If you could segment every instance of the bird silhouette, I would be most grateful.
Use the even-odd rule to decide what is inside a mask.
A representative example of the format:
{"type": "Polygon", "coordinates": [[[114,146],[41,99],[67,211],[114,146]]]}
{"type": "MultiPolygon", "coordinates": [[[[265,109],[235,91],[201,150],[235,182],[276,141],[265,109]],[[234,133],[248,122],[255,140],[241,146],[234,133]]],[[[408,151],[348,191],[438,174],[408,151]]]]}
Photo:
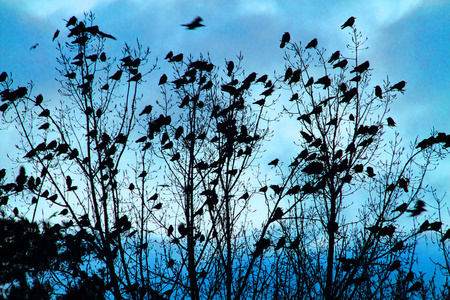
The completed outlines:
{"type": "Polygon", "coordinates": [[[305,85],[305,88],[311,86],[314,82],[314,78],[312,77],[310,77],[305,85]]]}
{"type": "Polygon", "coordinates": [[[123,72],[122,70],[118,70],[115,74],[109,77],[111,79],[116,81],[120,80],[121,77],[123,72]]]}
{"type": "Polygon", "coordinates": [[[77,23],[77,18],[74,16],[73,16],[67,21],[66,26],[66,27],[73,26],[77,23]]]}
{"type": "Polygon", "coordinates": [[[328,61],[328,63],[331,63],[339,59],[340,55],[340,51],[339,50],[335,52],[334,52],[328,61]]]}
{"type": "Polygon", "coordinates": [[[305,48],[306,49],[312,48],[316,48],[318,44],[318,42],[317,38],[315,38],[309,42],[305,48]]]}
{"type": "Polygon", "coordinates": [[[376,97],[380,98],[380,99],[384,98],[382,96],[382,90],[380,86],[378,84],[375,88],[375,93],[376,97]]]}
{"type": "Polygon", "coordinates": [[[407,289],[406,293],[414,292],[415,291],[419,291],[422,286],[422,283],[420,281],[416,281],[411,287],[407,289]]]}
{"type": "Polygon", "coordinates": [[[52,42],[53,41],[59,36],[60,31],[58,30],[56,30],[53,36],[52,42]]]}
{"type": "Polygon", "coordinates": [[[196,17],[191,23],[186,24],[182,24],[181,26],[185,26],[188,30],[193,30],[199,27],[203,27],[206,26],[200,23],[204,20],[200,17],[196,17]]]}
{"type": "Polygon", "coordinates": [[[368,69],[370,65],[369,61],[365,61],[365,62],[357,66],[351,71],[350,72],[350,73],[359,72],[357,73],[362,73],[368,69]]]}
{"type": "Polygon", "coordinates": [[[271,165],[276,167],[278,165],[279,161],[279,159],[277,158],[268,163],[268,165],[271,165]]]}
{"type": "Polygon", "coordinates": [[[284,247],[286,242],[286,237],[284,236],[280,238],[275,247],[275,251],[276,251],[284,247]]]}
{"type": "Polygon", "coordinates": [[[285,74],[284,81],[286,81],[292,76],[293,72],[292,68],[290,67],[289,66],[286,70],[285,74]]]}
{"type": "Polygon", "coordinates": [[[361,79],[362,77],[359,75],[358,75],[354,77],[349,80],[350,81],[352,81],[358,83],[361,79]]]}
{"type": "Polygon", "coordinates": [[[183,59],[183,53],[179,53],[181,54],[178,54],[174,56],[172,56],[169,60],[169,62],[181,62],[183,59]]]}
{"type": "Polygon", "coordinates": [[[280,43],[280,48],[284,48],[287,43],[289,43],[290,39],[290,35],[289,32],[285,32],[282,37],[281,44],[280,43]]]}
{"type": "Polygon", "coordinates": [[[354,24],[356,18],[352,16],[353,17],[351,17],[342,25],[341,26],[341,30],[347,27],[352,27],[354,24]]]}
{"type": "Polygon", "coordinates": [[[393,212],[397,212],[404,213],[407,209],[408,205],[407,203],[403,203],[401,204],[394,209],[393,212]]]}
{"type": "Polygon", "coordinates": [[[400,260],[394,260],[396,261],[392,261],[394,262],[389,266],[388,271],[393,271],[399,269],[401,265],[400,260]]]}
{"type": "Polygon", "coordinates": [[[6,80],[7,76],[8,76],[6,72],[2,72],[0,75],[0,82],[4,82],[6,80]]]}
{"type": "Polygon", "coordinates": [[[396,126],[396,122],[390,117],[387,118],[387,123],[389,127],[394,127],[396,126]]]}
{"type": "Polygon", "coordinates": [[[141,73],[137,73],[137,74],[131,77],[128,81],[129,82],[135,82],[139,81],[142,77],[142,74],[141,73]]]}
{"type": "Polygon", "coordinates": [[[228,61],[227,64],[227,76],[230,77],[231,77],[234,67],[234,62],[232,61],[228,61]]]}
{"type": "Polygon", "coordinates": [[[393,85],[390,89],[390,91],[396,90],[399,91],[405,91],[403,90],[406,85],[406,82],[405,81],[401,81],[393,85]]]}
{"type": "Polygon", "coordinates": [[[314,83],[317,84],[322,84],[324,87],[324,89],[328,88],[331,84],[331,81],[329,77],[327,76],[325,76],[320,78],[314,83]]]}

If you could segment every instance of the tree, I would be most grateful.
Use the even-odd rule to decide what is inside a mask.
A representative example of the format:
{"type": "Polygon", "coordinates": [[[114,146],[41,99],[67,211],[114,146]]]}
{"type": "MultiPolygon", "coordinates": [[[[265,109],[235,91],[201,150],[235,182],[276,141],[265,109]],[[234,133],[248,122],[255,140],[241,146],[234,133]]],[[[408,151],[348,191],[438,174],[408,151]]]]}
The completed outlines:
{"type": "MultiPolygon", "coordinates": [[[[268,299],[313,299],[405,298],[418,291],[429,294],[434,292],[421,276],[413,273],[418,237],[441,229],[440,219],[422,222],[423,212],[431,208],[421,199],[427,192],[424,183],[425,173],[448,152],[450,136],[444,133],[436,133],[407,150],[393,131],[394,121],[389,115],[389,107],[406,85],[404,81],[372,86],[370,63],[360,58],[364,43],[353,22],[348,55],[338,51],[328,57],[316,38],[304,48],[284,35],[286,67],[282,76],[271,77],[244,71],[241,55],[219,67],[207,57],[168,53],[166,57],[173,74],[162,74],[159,80],[161,98],[148,102],[142,93],[155,85],[144,82],[157,66],[150,63],[150,51],[139,43],[133,48],[126,44],[119,60],[108,54],[107,43],[116,39],[94,25],[94,14],[87,14],[82,22],[73,16],[67,23],[69,43],[58,43],[61,102],[58,106],[40,95],[32,96],[33,85],[15,88],[7,72],[1,75],[4,124],[15,124],[22,139],[18,149],[24,154],[15,161],[21,166],[14,181],[7,183],[4,171],[0,172],[2,205],[18,200],[31,209],[27,214],[13,208],[14,218],[1,220],[7,225],[30,229],[39,247],[33,250],[24,245],[19,253],[7,253],[4,265],[19,268],[20,272],[5,273],[3,285],[11,282],[27,291],[39,290],[45,298],[73,298],[87,292],[91,298],[136,299],[268,299]],[[278,117],[267,110],[287,107],[281,112],[293,119],[292,127],[299,130],[298,150],[289,164],[282,158],[267,159],[263,154],[270,136],[269,127],[278,117]],[[32,251],[36,256],[43,248],[51,250],[47,258],[32,269],[23,254],[32,251]],[[254,203],[265,203],[256,209],[261,221],[250,223],[254,203]],[[38,215],[40,206],[53,213],[50,218],[38,215]],[[413,226],[399,226],[412,215],[413,226]]],[[[8,243],[11,237],[3,235],[1,241],[8,243]]],[[[12,287],[9,296],[18,292],[12,287]]]]}

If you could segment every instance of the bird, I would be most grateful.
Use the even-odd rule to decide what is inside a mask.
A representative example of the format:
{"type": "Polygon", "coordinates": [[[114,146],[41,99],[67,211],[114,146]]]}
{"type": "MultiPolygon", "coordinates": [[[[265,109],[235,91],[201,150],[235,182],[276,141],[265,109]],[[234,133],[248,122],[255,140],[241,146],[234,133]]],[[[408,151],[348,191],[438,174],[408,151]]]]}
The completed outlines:
{"type": "Polygon", "coordinates": [[[393,85],[390,89],[390,91],[396,90],[399,91],[405,91],[403,90],[406,84],[406,82],[405,81],[401,81],[393,85]]]}
{"type": "Polygon", "coordinates": [[[6,80],[7,76],[8,76],[6,72],[2,72],[0,75],[0,82],[4,82],[6,80]]]}
{"type": "Polygon", "coordinates": [[[339,67],[340,68],[342,69],[346,67],[348,63],[347,59],[344,59],[340,61],[333,65],[333,67],[334,69],[339,67]]]}
{"type": "Polygon", "coordinates": [[[186,24],[182,24],[181,26],[185,26],[188,30],[193,30],[199,27],[203,27],[206,26],[200,23],[204,20],[202,18],[198,16],[190,23],[186,24]]]}
{"type": "Polygon", "coordinates": [[[407,203],[403,203],[399,205],[393,210],[393,212],[397,212],[397,211],[401,213],[404,213],[407,209],[408,205],[407,203]]]}
{"type": "Polygon", "coordinates": [[[328,63],[331,63],[339,59],[340,55],[340,51],[339,50],[335,52],[334,52],[328,61],[328,63]]]}
{"type": "Polygon", "coordinates": [[[290,39],[290,35],[289,32],[285,32],[282,37],[281,44],[280,43],[280,48],[284,48],[287,43],[289,43],[290,39]]]}
{"type": "Polygon", "coordinates": [[[73,26],[76,24],[77,20],[78,19],[74,16],[73,16],[67,21],[66,26],[66,27],[73,26]]]}
{"type": "Polygon", "coordinates": [[[313,84],[320,84],[324,85],[324,89],[328,88],[331,84],[331,81],[329,77],[327,76],[325,76],[320,78],[313,84]]]}
{"type": "Polygon", "coordinates": [[[169,60],[169,62],[181,62],[183,59],[183,53],[179,53],[181,54],[178,54],[174,56],[172,56],[169,60]]]}
{"type": "Polygon", "coordinates": [[[350,73],[359,72],[357,73],[362,73],[368,69],[370,65],[369,61],[365,61],[365,62],[357,66],[351,71],[350,72],[350,73]]]}
{"type": "Polygon", "coordinates": [[[350,81],[357,82],[358,83],[361,79],[362,77],[359,75],[358,75],[354,77],[349,80],[350,81]]]}
{"type": "Polygon", "coordinates": [[[394,260],[396,261],[392,261],[394,262],[389,266],[388,271],[393,271],[399,269],[401,264],[400,261],[401,260],[394,260]]]}
{"type": "Polygon", "coordinates": [[[165,59],[171,59],[173,56],[173,51],[170,51],[166,54],[165,59]]]}
{"type": "Polygon", "coordinates": [[[410,293],[411,292],[420,290],[421,286],[422,288],[422,283],[420,281],[416,281],[406,292],[406,293],[410,293]]]}
{"type": "Polygon", "coordinates": [[[286,70],[285,74],[284,81],[286,81],[292,76],[293,72],[292,68],[290,67],[289,66],[286,70]]]}
{"type": "Polygon", "coordinates": [[[118,70],[115,74],[109,77],[109,79],[116,80],[116,81],[120,80],[121,77],[123,72],[122,70],[118,70]]]}
{"type": "Polygon", "coordinates": [[[353,17],[351,17],[342,25],[341,26],[341,30],[347,27],[352,27],[354,24],[356,18],[352,16],[353,17]]]}
{"type": "Polygon", "coordinates": [[[158,85],[161,85],[166,83],[168,78],[167,79],[167,75],[165,74],[163,74],[160,78],[158,85]]]}
{"type": "Polygon", "coordinates": [[[37,116],[42,117],[49,117],[50,113],[50,110],[49,109],[45,109],[37,116]]]}
{"type": "Polygon", "coordinates": [[[52,42],[53,41],[59,36],[60,31],[58,30],[56,30],[53,36],[52,42]]]}
{"type": "Polygon", "coordinates": [[[443,242],[447,239],[449,239],[450,237],[450,229],[448,229],[442,237],[440,241],[443,242]]]}
{"type": "Polygon", "coordinates": [[[310,77],[305,85],[305,88],[311,86],[314,82],[314,78],[312,77],[310,77]]]}
{"type": "Polygon", "coordinates": [[[396,126],[396,122],[390,117],[387,118],[387,123],[389,127],[394,127],[396,126]]]}
{"type": "Polygon", "coordinates": [[[279,161],[279,159],[277,158],[268,163],[268,165],[271,165],[276,167],[278,165],[279,161]]]}
{"type": "Polygon", "coordinates": [[[305,48],[306,49],[312,48],[316,48],[318,44],[318,42],[317,38],[315,38],[309,42],[305,48]]]}
{"type": "Polygon", "coordinates": [[[378,84],[375,88],[375,93],[376,97],[380,98],[380,99],[384,98],[382,96],[382,90],[380,86],[378,84]]]}
{"type": "Polygon", "coordinates": [[[142,74],[141,73],[137,73],[137,74],[131,77],[128,81],[129,82],[135,82],[139,81],[142,77],[142,74]]]}
{"type": "Polygon", "coordinates": [[[227,64],[227,76],[230,77],[231,77],[234,67],[234,62],[232,61],[228,61],[227,64]]]}
{"type": "Polygon", "coordinates": [[[38,43],[34,44],[34,45],[30,47],[30,50],[32,50],[36,49],[39,45],[39,43],[38,43]]]}
{"type": "Polygon", "coordinates": [[[275,251],[276,251],[284,247],[286,242],[286,237],[284,236],[280,238],[275,247],[275,251]]]}

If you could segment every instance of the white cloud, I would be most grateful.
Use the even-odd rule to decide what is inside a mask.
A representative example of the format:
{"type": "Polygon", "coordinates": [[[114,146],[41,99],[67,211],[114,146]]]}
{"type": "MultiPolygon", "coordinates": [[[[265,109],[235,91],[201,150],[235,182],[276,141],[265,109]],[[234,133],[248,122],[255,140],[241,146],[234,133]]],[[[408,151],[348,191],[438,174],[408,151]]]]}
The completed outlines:
{"type": "Polygon", "coordinates": [[[85,12],[87,12],[100,4],[107,3],[114,1],[115,0],[63,0],[65,1],[57,0],[43,0],[39,1],[33,0],[18,0],[13,2],[6,0],[0,0],[0,3],[3,4],[14,7],[16,9],[21,11],[25,11],[26,13],[35,17],[44,19],[56,13],[60,13],[76,15],[85,12]]]}

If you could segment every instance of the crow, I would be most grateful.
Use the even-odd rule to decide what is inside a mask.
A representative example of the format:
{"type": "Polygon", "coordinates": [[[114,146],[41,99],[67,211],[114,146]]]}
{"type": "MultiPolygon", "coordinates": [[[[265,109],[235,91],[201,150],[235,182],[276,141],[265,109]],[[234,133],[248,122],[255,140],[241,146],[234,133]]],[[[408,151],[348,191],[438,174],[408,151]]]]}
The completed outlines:
{"type": "Polygon", "coordinates": [[[355,67],[350,73],[359,72],[357,73],[362,73],[368,69],[370,65],[369,61],[365,61],[365,62],[355,67]]]}
{"type": "Polygon", "coordinates": [[[169,62],[181,62],[183,59],[183,53],[180,53],[180,54],[173,56],[169,59],[169,62]]]}
{"type": "Polygon", "coordinates": [[[160,77],[159,84],[157,85],[161,85],[166,83],[167,81],[167,76],[168,75],[164,74],[160,77]]]}
{"type": "Polygon", "coordinates": [[[318,41],[315,37],[313,40],[309,42],[305,48],[306,49],[312,48],[316,48],[318,44],[318,41]]]}
{"type": "Polygon", "coordinates": [[[281,44],[280,43],[280,48],[284,48],[286,44],[287,42],[288,44],[290,40],[290,36],[289,32],[285,32],[282,37],[281,44]]]}
{"type": "Polygon", "coordinates": [[[305,88],[311,86],[314,82],[314,78],[312,77],[310,77],[305,85],[305,88]]]}
{"type": "Polygon", "coordinates": [[[276,167],[278,165],[279,159],[277,158],[268,163],[268,165],[271,165],[276,167]]]}
{"type": "Polygon", "coordinates": [[[314,83],[317,84],[322,84],[324,87],[324,89],[328,88],[331,84],[331,81],[329,77],[327,76],[325,76],[320,78],[314,83]]]}
{"type": "Polygon", "coordinates": [[[109,77],[109,78],[117,81],[120,80],[121,77],[123,72],[122,70],[118,70],[115,74],[109,77]]]}
{"type": "Polygon", "coordinates": [[[347,66],[348,62],[347,59],[343,59],[345,60],[342,60],[333,65],[333,68],[338,68],[338,67],[342,69],[347,66]]]}
{"type": "Polygon", "coordinates": [[[165,59],[171,59],[173,56],[173,52],[171,51],[169,51],[165,57],[165,59]]]}
{"type": "Polygon", "coordinates": [[[396,126],[396,122],[390,117],[387,118],[387,123],[389,127],[394,127],[396,126]]]}
{"type": "Polygon", "coordinates": [[[341,26],[341,30],[347,27],[352,27],[354,24],[356,18],[352,16],[353,17],[351,17],[342,25],[341,26]]]}
{"type": "Polygon", "coordinates": [[[288,69],[287,67],[285,74],[284,81],[286,81],[292,76],[293,72],[292,68],[290,66],[288,69]]]}
{"type": "Polygon", "coordinates": [[[397,83],[390,88],[390,91],[396,90],[399,91],[403,91],[404,87],[405,87],[406,83],[405,81],[401,81],[397,83]]]}
{"type": "Polygon", "coordinates": [[[234,69],[234,62],[232,61],[228,61],[227,64],[227,72],[228,70],[227,75],[229,77],[231,77],[233,69],[234,69]]]}
{"type": "Polygon", "coordinates": [[[337,52],[334,52],[328,61],[328,63],[331,63],[339,59],[340,55],[340,51],[335,51],[337,52]]]}
{"type": "Polygon", "coordinates": [[[151,105],[147,105],[139,115],[140,116],[145,115],[143,114],[148,114],[152,111],[152,107],[151,105]]]}
{"type": "Polygon", "coordinates": [[[67,21],[66,26],[66,27],[73,26],[76,24],[77,20],[78,19],[74,16],[73,16],[67,21]]]}
{"type": "Polygon", "coordinates": [[[382,99],[383,98],[382,95],[382,90],[380,86],[378,84],[375,88],[375,94],[378,98],[382,99]]]}
{"type": "Polygon", "coordinates": [[[58,37],[58,36],[60,32],[59,30],[56,30],[53,36],[52,42],[53,41],[58,37]]]}
{"type": "Polygon", "coordinates": [[[188,30],[193,30],[199,27],[203,27],[206,26],[200,23],[204,20],[200,17],[196,17],[191,23],[186,24],[182,24],[181,26],[185,26],[188,30]]]}

